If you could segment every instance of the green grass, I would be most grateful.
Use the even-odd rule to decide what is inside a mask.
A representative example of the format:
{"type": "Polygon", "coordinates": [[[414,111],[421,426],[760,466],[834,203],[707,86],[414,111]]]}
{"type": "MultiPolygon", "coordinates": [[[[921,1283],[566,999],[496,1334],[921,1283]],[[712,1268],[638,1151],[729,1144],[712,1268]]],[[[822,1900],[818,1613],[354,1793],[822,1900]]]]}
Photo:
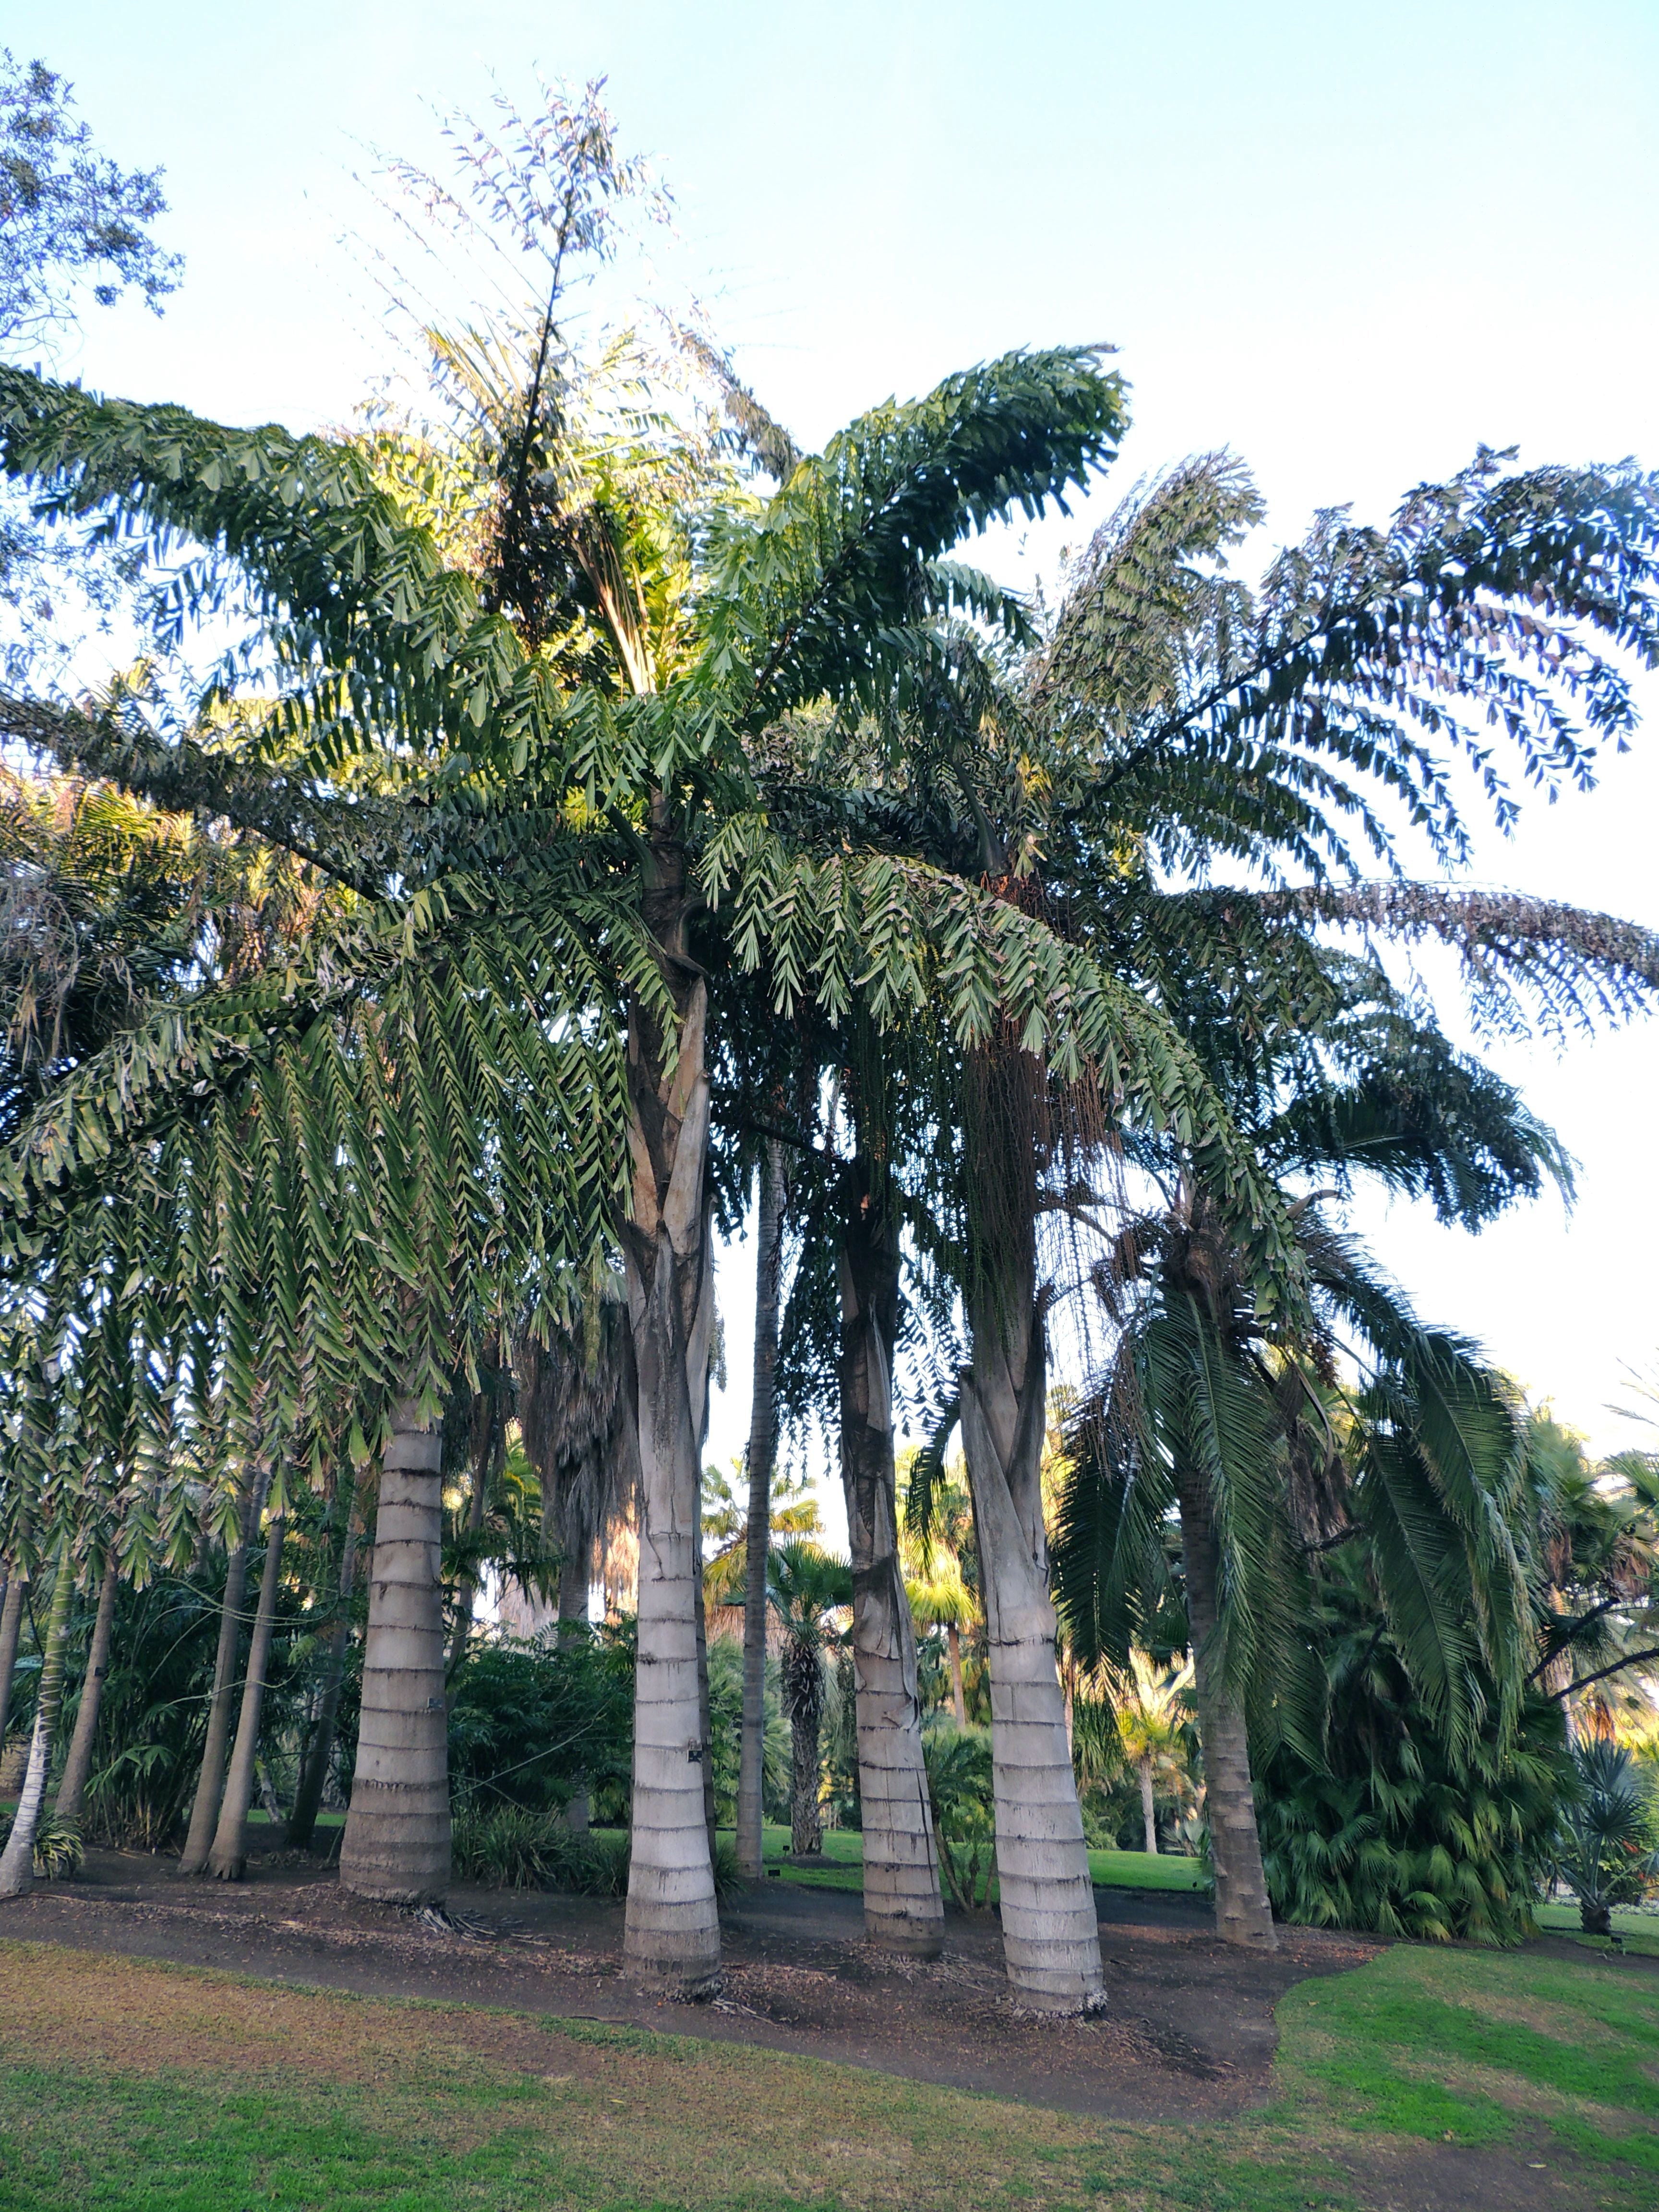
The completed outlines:
{"type": "Polygon", "coordinates": [[[1652,2203],[1659,2188],[1659,1976],[1586,1957],[1582,1964],[1539,1955],[1398,1946],[1353,1974],[1297,1985],[1278,2007],[1282,2040],[1278,2074],[1296,2110],[1358,2129],[1439,2142],[1522,2148],[1541,2142],[1544,2162],[1621,2167],[1601,2183],[1607,2203],[1652,2203]]]}
{"type": "MultiPolygon", "coordinates": [[[[1396,1947],[1353,1972],[1298,1984],[1278,2008],[1282,2038],[1272,2106],[1206,2126],[1108,2124],[730,2044],[457,2006],[396,2004],[0,1939],[0,2212],[1288,2212],[1398,2197],[1398,2154],[1481,2160],[1490,2201],[1502,2201],[1518,2166],[1536,2166],[1605,2212],[1638,2212],[1659,2193],[1659,1975],[1603,1960],[1396,1947]]],[[[1468,2184],[1468,2163],[1444,2170],[1427,2194],[1454,2202],[1468,2184]]]]}
{"type": "Polygon", "coordinates": [[[1200,1859],[1182,1855],[1091,1849],[1089,1853],[1091,1881],[1097,1886],[1192,1893],[1207,1890],[1209,1881],[1200,1859]]]}
{"type": "MultiPolygon", "coordinates": [[[[1613,1927],[1626,1951],[1648,1956],[1659,1956],[1659,1907],[1615,1907],[1612,1914],[1613,1927]]],[[[1602,1950],[1609,1948],[1607,1939],[1583,1935],[1579,1909],[1576,1904],[1550,1903],[1537,1907],[1536,1917],[1540,1929],[1547,1933],[1567,1935],[1589,1947],[1602,1950]]]]}
{"type": "MultiPolygon", "coordinates": [[[[1194,1893],[1206,1887],[1206,1878],[1198,1860],[1184,1856],[1092,1849],[1089,1854],[1091,1880],[1100,1886],[1194,1893]]],[[[823,1834],[823,1852],[836,1864],[821,1869],[795,1868],[779,1863],[780,1878],[807,1886],[858,1893],[861,1892],[862,1837],[854,1830],[825,1830],[823,1834]]],[[[781,1862],[790,1845],[788,1828],[768,1824],[764,1831],[764,1851],[767,1863],[781,1862]]]]}
{"type": "MultiPolygon", "coordinates": [[[[0,1941],[0,2212],[1279,2212],[1398,2200],[1398,2154],[1482,2160],[1488,2198],[1501,2203],[1516,2166],[1540,2165],[1579,2202],[1623,2212],[1652,2205],[1659,2183],[1659,1974],[1598,1960],[1395,1947],[1354,1972],[1299,1984],[1282,2002],[1275,2099],[1267,2110],[1206,2125],[1103,2124],[772,2052],[608,2026],[276,1988],[203,1971],[0,1941]]],[[[1442,2170],[1430,2195],[1455,2203],[1470,2179],[1468,2162],[1442,2170]]]]}

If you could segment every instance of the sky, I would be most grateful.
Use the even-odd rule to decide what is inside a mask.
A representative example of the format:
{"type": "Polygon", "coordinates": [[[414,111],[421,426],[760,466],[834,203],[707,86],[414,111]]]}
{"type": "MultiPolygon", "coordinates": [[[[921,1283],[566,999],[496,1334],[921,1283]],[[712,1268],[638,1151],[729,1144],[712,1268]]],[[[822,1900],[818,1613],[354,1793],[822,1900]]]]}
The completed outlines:
{"type": "MultiPolygon", "coordinates": [[[[1312,508],[1344,503],[1377,520],[1413,483],[1451,473],[1484,441],[1534,460],[1658,459],[1659,6],[1652,0],[1334,6],[1194,0],[792,5],[623,1],[252,6],[6,0],[0,40],[69,75],[100,141],[127,165],[164,164],[172,209],[161,235],[187,258],[186,284],[161,321],[123,308],[97,319],[68,366],[100,388],[304,429],[345,419],[384,360],[384,343],[344,234],[373,222],[356,176],[384,149],[434,163],[440,112],[532,97],[537,77],[604,77],[626,148],[648,155],[678,202],[672,254],[765,403],[809,446],[873,402],[1017,344],[1109,341],[1133,388],[1133,428],[1106,486],[1070,520],[999,538],[988,557],[1014,581],[1052,569],[1136,477],[1194,451],[1228,446],[1251,464],[1270,505],[1261,550],[1300,535],[1312,508]]],[[[1571,1045],[1506,1042],[1492,1054],[1579,1162],[1575,1206],[1547,1196],[1474,1237],[1439,1231],[1418,1206],[1365,1205],[1354,1218],[1429,1317],[1461,1326],[1602,1450],[1638,1437],[1607,1408],[1659,1364],[1659,1194],[1650,1137],[1659,1088],[1659,1028],[1571,1045]]],[[[1650,726],[1589,795],[1529,804],[1516,836],[1480,839],[1474,876],[1659,924],[1659,684],[1645,685],[1650,726]]],[[[752,1267],[740,1246],[721,1265],[730,1384],[716,1399],[709,1455],[727,1461],[745,1437],[752,1267]]]]}

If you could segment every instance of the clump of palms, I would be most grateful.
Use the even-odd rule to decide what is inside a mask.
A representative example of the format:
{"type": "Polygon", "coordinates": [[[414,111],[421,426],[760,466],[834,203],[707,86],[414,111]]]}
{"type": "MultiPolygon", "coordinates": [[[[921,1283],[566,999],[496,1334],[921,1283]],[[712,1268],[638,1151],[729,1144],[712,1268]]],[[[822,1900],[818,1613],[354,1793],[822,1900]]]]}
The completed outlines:
{"type": "Polygon", "coordinates": [[[769,1559],[769,1596],[783,1627],[780,1675],[782,1707],[793,1731],[791,1849],[796,1856],[816,1854],[821,1848],[819,1738],[826,1694],[826,1658],[842,1641],[842,1619],[854,1598],[849,1563],[803,1539],[775,1547],[769,1559]]]}
{"type": "Polygon", "coordinates": [[[1580,1789],[1578,1799],[1564,1814],[1557,1872],[1578,1899],[1583,1929],[1588,1934],[1611,1936],[1613,1907],[1641,1900],[1659,1880],[1659,1802],[1628,1749],[1609,1738],[1595,1736],[1576,1746],[1572,1754],[1580,1789]]]}
{"type": "Polygon", "coordinates": [[[1186,1756],[1186,1737],[1190,1728],[1194,1667],[1190,1659],[1180,1666],[1162,1666],[1141,1649],[1131,1651],[1129,1669],[1114,1682],[1113,1702],[1118,1731],[1127,1757],[1135,1769],[1139,1784],[1146,1851],[1155,1856],[1158,1851],[1155,1800],[1158,1787],[1179,1803],[1191,1793],[1186,1756]]]}

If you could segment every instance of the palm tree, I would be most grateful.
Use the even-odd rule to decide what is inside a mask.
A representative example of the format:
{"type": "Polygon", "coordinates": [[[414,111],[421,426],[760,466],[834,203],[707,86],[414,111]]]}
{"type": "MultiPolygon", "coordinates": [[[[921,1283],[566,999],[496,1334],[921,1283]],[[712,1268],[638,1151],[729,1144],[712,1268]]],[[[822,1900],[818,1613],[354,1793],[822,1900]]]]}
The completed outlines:
{"type": "MultiPolygon", "coordinates": [[[[1491,1680],[1510,1712],[1520,1697],[1530,1606],[1517,1531],[1525,1457],[1513,1395],[1457,1336],[1424,1328],[1401,1297],[1304,1197],[1294,1214],[1312,1320],[1288,1326],[1262,1310],[1239,1247],[1185,1147],[1148,1139],[1138,1157],[1165,1182],[1165,1211],[1130,1219],[1097,1279],[1119,1340],[1106,1372],[1073,1422],[1058,1572],[1069,1626],[1081,1657],[1126,1664],[1135,1623],[1152,1625],[1170,1588],[1162,1523],[1176,1511],[1221,1928],[1230,1940],[1269,1946],[1273,1939],[1254,1808],[1248,1721],[1293,1730],[1316,1700],[1296,1626],[1310,1560],[1364,1535],[1384,1610],[1425,1703],[1455,1740],[1470,1727],[1491,1680]],[[1339,1423],[1327,1402],[1341,1346],[1363,1378],[1339,1423]]],[[[1254,1073],[1233,1080],[1247,1127],[1247,1084],[1260,1086],[1254,1134],[1265,1164],[1345,1183],[1364,1171],[1396,1189],[1431,1194],[1443,1216],[1476,1227],[1516,1194],[1567,1172],[1558,1147],[1498,1079],[1411,1020],[1384,979],[1336,964],[1342,1007],[1315,1035],[1281,1033],[1254,1073]]],[[[1234,1054],[1235,1035],[1219,1026],[1218,1052],[1234,1054]]]]}
{"type": "Polygon", "coordinates": [[[1611,1936],[1613,1908],[1618,1904],[1640,1901],[1659,1874],[1659,1825],[1651,1784],[1644,1779],[1627,1749],[1607,1737],[1592,1736],[1573,1747],[1580,1795],[1564,1814],[1558,1872],[1579,1899],[1582,1927],[1587,1934],[1611,1936]]]}
{"type": "Polygon", "coordinates": [[[1194,1681],[1192,1660],[1179,1667],[1161,1667],[1144,1650],[1131,1649],[1129,1672],[1116,1681],[1113,1698],[1117,1729],[1125,1753],[1134,1767],[1139,1782],[1146,1852],[1158,1854],[1155,1806],[1155,1783],[1161,1779],[1174,1784],[1177,1791],[1186,1778],[1181,1738],[1188,1723],[1188,1696],[1194,1681]]]}
{"type": "Polygon", "coordinates": [[[968,1726],[961,1644],[962,1632],[977,1617],[977,1607],[963,1576],[960,1560],[936,1543],[926,1547],[912,1544],[901,1544],[906,1568],[906,1591],[911,1618],[920,1629],[944,1628],[954,1719],[958,1729],[968,1726]]]}
{"type": "Polygon", "coordinates": [[[792,1850],[797,1856],[821,1850],[819,1735],[825,1695],[825,1661],[841,1637],[834,1618],[852,1606],[853,1577],[848,1561],[800,1539],[774,1547],[768,1560],[769,1598],[782,1625],[783,1642],[780,1671],[783,1711],[792,1728],[792,1850]]]}

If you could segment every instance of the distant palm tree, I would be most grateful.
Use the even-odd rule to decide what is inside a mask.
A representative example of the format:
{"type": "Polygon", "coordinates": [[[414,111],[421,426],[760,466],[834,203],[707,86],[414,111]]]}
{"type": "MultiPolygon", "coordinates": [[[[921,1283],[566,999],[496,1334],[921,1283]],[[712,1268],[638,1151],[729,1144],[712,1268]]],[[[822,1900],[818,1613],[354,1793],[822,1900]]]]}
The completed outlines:
{"type": "Polygon", "coordinates": [[[785,1639],[781,1667],[781,1703],[793,1732],[792,1810],[792,1850],[798,1856],[817,1852],[821,1847],[818,1743],[824,1698],[826,1652],[840,1641],[841,1629],[834,1616],[851,1607],[853,1594],[850,1563],[806,1540],[793,1540],[773,1549],[769,1560],[769,1596],[782,1623],[785,1639]]]}
{"type": "Polygon", "coordinates": [[[1173,1794],[1179,1795],[1186,1778],[1182,1736],[1189,1719],[1188,1700],[1194,1680],[1191,1659],[1180,1668],[1162,1668],[1144,1650],[1132,1650],[1130,1673],[1119,1678],[1113,1698],[1117,1729],[1126,1754],[1136,1768],[1139,1782],[1146,1852],[1158,1854],[1154,1786],[1160,1778],[1175,1785],[1173,1794]]]}
{"type": "Polygon", "coordinates": [[[954,1717],[959,1729],[968,1725],[961,1651],[961,1632],[975,1619],[979,1608],[963,1576],[960,1563],[953,1553],[936,1550],[925,1562],[908,1544],[902,1547],[907,1571],[905,1586],[913,1620],[918,1630],[945,1628],[954,1717]]]}

